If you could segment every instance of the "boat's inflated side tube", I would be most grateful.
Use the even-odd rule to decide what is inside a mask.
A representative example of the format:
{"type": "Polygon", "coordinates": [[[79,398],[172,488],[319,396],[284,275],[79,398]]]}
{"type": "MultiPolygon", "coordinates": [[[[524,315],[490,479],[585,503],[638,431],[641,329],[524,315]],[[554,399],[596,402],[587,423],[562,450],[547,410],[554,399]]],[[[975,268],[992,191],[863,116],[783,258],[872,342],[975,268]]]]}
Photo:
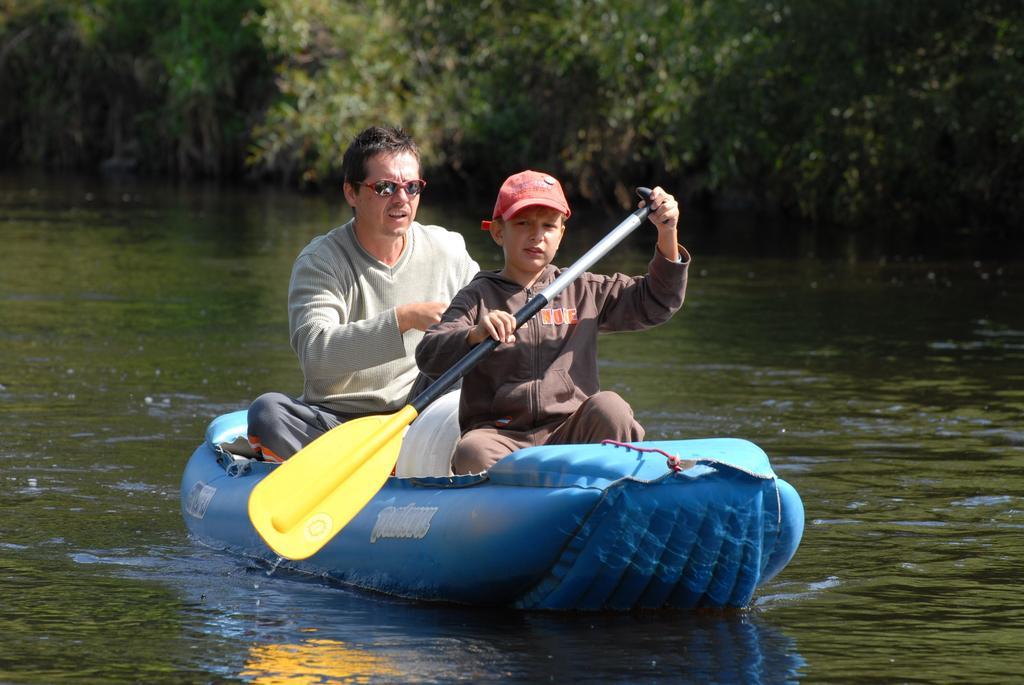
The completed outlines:
{"type": "Polygon", "coordinates": [[[723,439],[545,446],[509,454],[482,477],[392,478],[336,538],[309,561],[283,564],[264,544],[246,516],[247,495],[275,466],[237,456],[246,449],[246,411],[216,418],[186,468],[182,480],[182,511],[191,534],[202,543],[270,563],[276,568],[328,576],[348,585],[410,598],[545,609],[610,609],[745,605],[757,585],[780,571],[796,551],[803,528],[803,507],[795,490],[775,475],[763,450],[745,440],[723,439]]]}
{"type": "Polygon", "coordinates": [[[677,471],[669,460],[674,457],[682,468],[682,475],[696,478],[723,468],[738,471],[757,479],[774,479],[775,475],[763,450],[749,441],[730,438],[712,439],[644,442],[634,446],[615,443],[579,445],[551,445],[524,449],[505,457],[487,472],[492,482],[508,485],[557,488],[566,487],[587,487],[606,488],[609,484],[624,478],[647,482],[661,479],[677,471]]]}

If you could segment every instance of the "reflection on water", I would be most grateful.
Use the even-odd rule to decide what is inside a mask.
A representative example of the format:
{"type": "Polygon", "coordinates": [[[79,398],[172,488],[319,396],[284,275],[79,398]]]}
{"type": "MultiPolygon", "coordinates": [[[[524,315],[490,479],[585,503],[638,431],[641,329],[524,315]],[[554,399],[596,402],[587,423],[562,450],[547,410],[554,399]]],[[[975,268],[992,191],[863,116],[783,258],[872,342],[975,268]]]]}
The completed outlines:
{"type": "Polygon", "coordinates": [[[796,681],[806,665],[794,639],[754,611],[720,611],[631,614],[567,614],[508,611],[410,602],[350,591],[333,585],[277,577],[216,552],[188,547],[157,551],[161,563],[140,562],[134,569],[119,562],[114,572],[133,578],[158,579],[182,595],[189,629],[207,649],[189,654],[188,667],[226,677],[238,675],[262,682],[368,682],[395,683],[498,682],[524,683],[557,682],[775,683],[796,681]]]}
{"type": "Polygon", "coordinates": [[[413,603],[352,592],[335,586],[274,577],[225,555],[187,545],[149,550],[149,554],[130,554],[121,549],[74,554],[80,587],[119,589],[80,604],[81,615],[54,605],[67,634],[89,639],[94,631],[128,640],[145,637],[151,649],[96,653],[77,660],[106,683],[133,669],[156,674],[149,682],[160,681],[160,674],[208,674],[217,680],[238,678],[259,683],[350,682],[398,683],[493,682],[523,683],[554,682],[776,683],[798,681],[807,665],[794,640],[756,611],[719,611],[627,614],[563,614],[502,611],[413,603]],[[165,638],[159,635],[171,617],[179,622],[165,638]],[[141,633],[132,617],[153,623],[141,633]],[[148,586],[157,594],[138,594],[148,586]],[[81,625],[86,616],[91,628],[81,625]]]}
{"type": "MultiPolygon", "coordinates": [[[[260,682],[517,682],[621,682],[770,683],[795,681],[805,665],[794,640],[752,612],[684,612],[629,615],[524,613],[410,603],[354,593],[339,588],[270,577],[258,570],[203,583],[204,625],[210,640],[222,639],[248,645],[237,673],[260,682]],[[216,588],[217,597],[206,594],[216,588]]],[[[192,561],[211,571],[230,562],[211,553],[195,555],[192,561]]]]}
{"type": "Polygon", "coordinates": [[[239,675],[248,681],[261,685],[267,685],[320,683],[330,680],[354,683],[366,683],[395,678],[401,674],[383,659],[365,651],[348,646],[342,642],[326,639],[311,639],[289,644],[253,644],[249,649],[248,657],[239,675]]]}
{"type": "MultiPolygon", "coordinates": [[[[671,323],[640,335],[607,336],[600,344],[602,384],[627,396],[652,438],[736,436],[757,442],[771,457],[776,471],[799,490],[807,510],[807,531],[794,561],[741,612],[562,616],[411,604],[263,574],[240,560],[196,547],[186,539],[178,502],[180,472],[212,416],[241,408],[264,390],[302,391],[296,363],[287,343],[285,295],[293,257],[310,238],[346,218],[344,212],[322,198],[137,184],[126,190],[85,181],[51,187],[0,178],[0,618],[0,682],[217,682],[266,678],[386,682],[847,682],[853,680],[1009,682],[1018,679],[1024,617],[1018,598],[1024,547],[1024,272],[1019,262],[886,260],[728,257],[723,234],[683,236],[696,255],[687,304],[671,323]]],[[[639,232],[600,267],[637,272],[649,259],[650,237],[639,232]]],[[[493,266],[497,255],[471,220],[450,212],[483,264],[493,266]]],[[[561,255],[568,264],[596,238],[577,220],[561,255]]],[[[442,220],[450,210],[433,206],[431,220],[442,220]]]]}

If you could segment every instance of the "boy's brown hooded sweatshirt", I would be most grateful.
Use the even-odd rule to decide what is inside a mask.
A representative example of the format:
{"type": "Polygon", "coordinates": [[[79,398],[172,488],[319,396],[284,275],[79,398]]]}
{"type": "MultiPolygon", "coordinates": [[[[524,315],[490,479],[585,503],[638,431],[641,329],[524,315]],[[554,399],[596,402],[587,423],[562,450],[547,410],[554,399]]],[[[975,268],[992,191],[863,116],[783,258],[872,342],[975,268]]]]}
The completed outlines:
{"type": "MultiPolygon", "coordinates": [[[[514,344],[501,344],[473,368],[463,379],[460,406],[460,425],[463,433],[484,426],[523,432],[564,421],[588,397],[598,392],[597,335],[601,332],[642,330],[665,322],[683,305],[690,255],[680,247],[681,262],[671,262],[657,251],[645,276],[582,274],[541,311],[518,330],[514,344]]],[[[562,272],[550,264],[529,290],[494,272],[481,271],[454,298],[439,323],[429,328],[415,351],[419,370],[436,379],[472,349],[467,340],[469,331],[492,309],[515,313],[562,272]]]]}

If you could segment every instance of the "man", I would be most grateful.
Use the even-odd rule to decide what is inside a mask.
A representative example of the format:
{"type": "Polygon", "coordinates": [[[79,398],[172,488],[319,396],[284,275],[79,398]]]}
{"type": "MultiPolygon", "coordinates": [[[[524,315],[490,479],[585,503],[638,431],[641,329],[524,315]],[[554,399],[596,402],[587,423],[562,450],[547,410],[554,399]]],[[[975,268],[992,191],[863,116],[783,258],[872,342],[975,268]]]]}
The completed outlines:
{"type": "Polygon", "coordinates": [[[438,321],[454,294],[480,270],[467,252],[462,236],[437,226],[425,226],[414,221],[425,181],[421,180],[419,151],[411,137],[399,128],[370,127],[357,135],[343,156],[344,196],[353,210],[353,219],[310,242],[297,258],[292,271],[288,298],[290,338],[305,379],[301,400],[274,392],[259,396],[248,411],[249,440],[267,461],[283,461],[323,433],[349,419],[397,410],[406,403],[418,374],[413,354],[424,330],[438,321]]]}

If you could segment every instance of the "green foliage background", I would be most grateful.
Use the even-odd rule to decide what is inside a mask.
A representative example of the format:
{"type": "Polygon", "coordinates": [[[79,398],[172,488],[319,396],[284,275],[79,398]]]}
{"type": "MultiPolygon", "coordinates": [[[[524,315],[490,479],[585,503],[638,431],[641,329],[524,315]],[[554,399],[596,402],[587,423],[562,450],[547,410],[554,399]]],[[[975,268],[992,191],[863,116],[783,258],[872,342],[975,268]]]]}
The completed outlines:
{"type": "Polygon", "coordinates": [[[391,122],[410,128],[421,144],[432,188],[457,187],[489,197],[504,175],[524,167],[543,168],[559,175],[577,198],[628,200],[630,179],[652,178],[693,200],[777,209],[822,222],[851,226],[890,225],[906,230],[1009,232],[1024,222],[1024,3],[1014,0],[761,0],[701,1],[578,0],[447,2],[432,0],[76,0],[0,0],[0,147],[5,165],[89,169],[99,167],[188,176],[272,178],[303,187],[335,184],[344,147],[355,132],[372,123],[391,122]]]}

